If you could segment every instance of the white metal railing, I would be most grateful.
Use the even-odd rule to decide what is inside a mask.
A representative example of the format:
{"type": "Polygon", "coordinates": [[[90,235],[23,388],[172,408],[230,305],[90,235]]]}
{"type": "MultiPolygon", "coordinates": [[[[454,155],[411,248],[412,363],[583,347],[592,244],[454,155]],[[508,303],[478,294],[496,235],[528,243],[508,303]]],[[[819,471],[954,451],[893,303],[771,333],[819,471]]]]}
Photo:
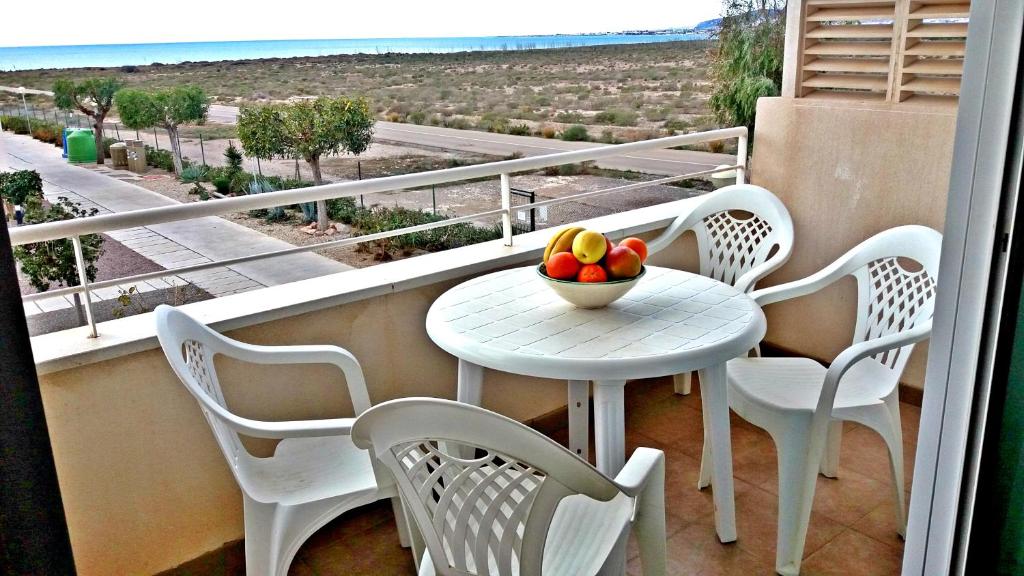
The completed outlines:
{"type": "Polygon", "coordinates": [[[512,218],[514,211],[566,203],[590,196],[629,191],[735,169],[737,183],[744,183],[746,177],[748,132],[743,126],[636,142],[418,173],[339,183],[202,202],[152,208],[21,227],[9,231],[13,246],[70,238],[74,244],[80,285],[23,296],[25,302],[72,294],[82,294],[91,337],[98,336],[92,308],[91,290],[233,265],[256,260],[355,244],[439,228],[491,216],[501,216],[504,244],[511,247],[513,241],[512,218]],[[80,236],[116,230],[302,203],[385,192],[393,192],[499,175],[501,183],[501,208],[390,231],[335,240],[90,283],[86,276],[86,266],[81,252],[80,236]],[[671,176],[515,206],[511,202],[510,175],[549,167],[623,156],[631,153],[724,140],[737,138],[737,159],[735,165],[671,176]]]}

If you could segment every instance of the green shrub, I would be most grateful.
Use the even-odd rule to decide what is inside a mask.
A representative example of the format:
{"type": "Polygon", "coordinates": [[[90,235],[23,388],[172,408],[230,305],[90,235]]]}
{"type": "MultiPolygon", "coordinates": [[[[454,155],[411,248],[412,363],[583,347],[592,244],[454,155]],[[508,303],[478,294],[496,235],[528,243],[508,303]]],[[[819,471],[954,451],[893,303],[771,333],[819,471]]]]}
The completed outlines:
{"type": "Polygon", "coordinates": [[[243,158],[242,152],[235,147],[232,141],[229,141],[229,147],[225,150],[224,155],[228,171],[233,174],[242,170],[243,158]]]}
{"type": "Polygon", "coordinates": [[[43,196],[42,189],[42,180],[38,172],[34,170],[21,170],[10,172],[0,172],[0,197],[15,205],[25,205],[29,197],[34,197],[41,200],[43,196]]]}
{"type": "Polygon", "coordinates": [[[216,191],[220,194],[225,195],[230,193],[231,178],[225,175],[221,175],[211,180],[211,181],[214,186],[216,191]]]}
{"type": "Polygon", "coordinates": [[[198,183],[206,180],[208,176],[209,168],[203,165],[196,164],[183,168],[180,178],[181,182],[186,183],[198,183]]]}
{"type": "Polygon", "coordinates": [[[684,132],[692,126],[688,121],[677,118],[673,118],[665,121],[662,128],[671,132],[684,132]]]}
{"type": "Polygon", "coordinates": [[[146,157],[147,165],[167,171],[174,172],[174,163],[172,153],[168,150],[158,150],[152,147],[146,146],[146,157]]]}
{"type": "Polygon", "coordinates": [[[102,140],[102,145],[104,157],[108,159],[112,157],[110,151],[110,146],[115,143],[120,142],[114,138],[108,138],[104,137],[102,140]]]}
{"type": "Polygon", "coordinates": [[[472,127],[471,123],[465,118],[461,117],[453,117],[443,120],[443,126],[448,128],[461,129],[465,130],[467,129],[471,129],[472,127]]]}
{"type": "Polygon", "coordinates": [[[566,112],[562,111],[555,115],[554,119],[556,122],[567,123],[580,123],[584,122],[585,118],[581,113],[577,112],[566,112]]]}
{"type": "Polygon", "coordinates": [[[479,130],[495,133],[506,133],[508,130],[508,119],[493,112],[488,112],[482,116],[476,127],[479,130]]]}
{"type": "Polygon", "coordinates": [[[511,135],[524,136],[529,136],[531,133],[530,127],[524,123],[509,125],[507,133],[511,135]]]}
{"type": "MultiPolygon", "coordinates": [[[[279,189],[267,178],[263,178],[257,177],[248,181],[248,185],[245,192],[251,195],[273,192],[279,189]]],[[[250,210],[249,215],[255,217],[263,217],[269,222],[285,220],[287,217],[283,207],[278,206],[267,209],[250,210]]],[[[245,173],[241,171],[240,175],[245,173]]]]}
{"type": "Polygon", "coordinates": [[[426,113],[421,110],[417,110],[408,114],[407,119],[410,122],[415,124],[420,125],[424,124],[426,117],[426,113]]]}
{"type": "Polygon", "coordinates": [[[622,126],[632,126],[636,125],[638,118],[637,114],[633,111],[618,109],[614,109],[600,112],[593,117],[596,124],[622,126]]]}
{"type": "Polygon", "coordinates": [[[253,181],[253,175],[244,171],[237,171],[230,177],[229,186],[229,191],[236,194],[249,193],[250,185],[253,181]]]}
{"type": "Polygon", "coordinates": [[[585,141],[589,140],[589,135],[585,126],[577,124],[567,128],[562,132],[561,139],[565,141],[585,141]]]}

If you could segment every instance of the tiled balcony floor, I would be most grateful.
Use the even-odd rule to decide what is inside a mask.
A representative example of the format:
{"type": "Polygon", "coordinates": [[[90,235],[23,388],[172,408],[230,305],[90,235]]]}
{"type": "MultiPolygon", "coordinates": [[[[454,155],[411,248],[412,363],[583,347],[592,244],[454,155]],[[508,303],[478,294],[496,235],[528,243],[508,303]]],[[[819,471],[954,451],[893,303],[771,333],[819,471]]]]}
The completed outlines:
{"type": "MultiPolygon", "coordinates": [[[[777,500],[777,475],[774,445],[767,434],[734,416],[732,422],[738,541],[728,545],[720,544],[714,534],[712,492],[696,490],[702,441],[700,397],[696,382],[692,396],[674,396],[670,378],[632,382],[627,387],[627,454],[637,445],[664,449],[667,460],[666,486],[669,574],[754,576],[774,574],[777,500]]],[[[904,543],[896,535],[895,514],[887,453],[880,437],[861,425],[845,423],[839,479],[819,478],[802,570],[802,575],[896,575],[900,570],[904,543]]],[[[352,575],[415,574],[410,553],[400,547],[389,501],[384,501],[340,517],[309,539],[295,558],[290,573],[296,575],[352,575]]],[[[166,573],[173,576],[244,575],[244,551],[239,542],[166,573]]],[[[906,469],[905,474],[908,494],[912,474],[920,410],[914,406],[902,404],[906,469]]],[[[629,574],[640,574],[635,548],[630,550],[629,574]]],[[[553,433],[553,438],[566,442],[565,429],[553,433]]]]}

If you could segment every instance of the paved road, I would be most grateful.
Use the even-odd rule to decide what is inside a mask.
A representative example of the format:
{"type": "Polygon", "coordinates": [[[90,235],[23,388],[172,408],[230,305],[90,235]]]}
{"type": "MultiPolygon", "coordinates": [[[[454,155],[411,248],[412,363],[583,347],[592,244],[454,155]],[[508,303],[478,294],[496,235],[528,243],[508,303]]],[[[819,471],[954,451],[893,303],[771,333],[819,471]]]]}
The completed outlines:
{"type": "MultiPolygon", "coordinates": [[[[571,142],[537,137],[508,135],[438,127],[377,121],[375,129],[376,140],[501,156],[519,153],[525,157],[598,147],[603,144],[588,142],[571,142]]],[[[666,150],[655,150],[597,161],[599,167],[620,170],[630,170],[661,175],[676,175],[705,170],[724,164],[735,165],[735,156],[694,151],[666,150]]],[[[212,104],[209,113],[209,121],[224,124],[233,124],[237,121],[238,107],[212,104]]]]}
{"type": "MultiPolygon", "coordinates": [[[[122,212],[175,204],[175,200],[111,176],[112,170],[108,174],[68,164],[62,160],[58,149],[23,136],[1,133],[0,138],[0,169],[35,169],[44,178],[44,192],[49,199],[66,196],[88,208],[96,207],[101,213],[122,212]]],[[[165,268],[174,268],[287,248],[293,245],[218,217],[202,218],[109,232],[109,236],[165,268]]],[[[181,277],[216,296],[225,295],[345,271],[352,267],[312,253],[306,253],[273,258],[186,274],[181,277]]],[[[70,301],[58,299],[38,301],[37,306],[25,306],[29,314],[70,306],[70,301]]],[[[116,289],[111,288],[96,295],[100,298],[116,296],[116,289]]]]}

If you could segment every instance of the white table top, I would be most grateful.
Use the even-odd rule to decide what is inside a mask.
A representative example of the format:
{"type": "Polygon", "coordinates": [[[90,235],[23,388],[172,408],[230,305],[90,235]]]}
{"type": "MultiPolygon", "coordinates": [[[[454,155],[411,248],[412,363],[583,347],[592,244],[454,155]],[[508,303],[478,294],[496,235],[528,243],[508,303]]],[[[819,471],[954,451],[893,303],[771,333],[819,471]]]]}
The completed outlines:
{"type": "Polygon", "coordinates": [[[494,273],[469,280],[442,294],[430,308],[426,320],[427,333],[437,345],[456,357],[492,369],[529,376],[578,380],[616,380],[664,376],[705,368],[745,354],[763,338],[766,328],[765,316],[750,297],[721,282],[687,272],[650,266],[644,278],[624,297],[603,309],[580,309],[561,299],[538,277],[534,265],[494,273]]]}

